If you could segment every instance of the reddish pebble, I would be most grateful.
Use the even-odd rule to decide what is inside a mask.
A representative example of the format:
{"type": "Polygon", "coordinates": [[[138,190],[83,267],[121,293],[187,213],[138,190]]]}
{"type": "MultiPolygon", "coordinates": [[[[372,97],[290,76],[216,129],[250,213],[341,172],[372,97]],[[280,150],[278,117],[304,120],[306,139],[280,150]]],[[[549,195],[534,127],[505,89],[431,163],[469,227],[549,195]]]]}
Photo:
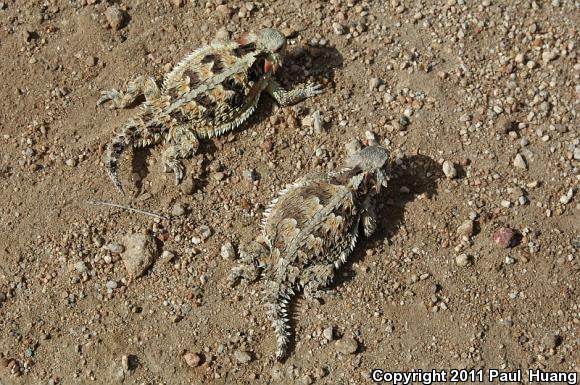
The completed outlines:
{"type": "Polygon", "coordinates": [[[160,231],[157,237],[161,242],[165,242],[169,239],[170,235],[168,231],[164,229],[160,231]]]}
{"type": "Polygon", "coordinates": [[[499,247],[506,248],[510,247],[514,238],[515,234],[514,230],[510,228],[502,227],[495,231],[493,235],[493,239],[494,241],[499,247]]]}

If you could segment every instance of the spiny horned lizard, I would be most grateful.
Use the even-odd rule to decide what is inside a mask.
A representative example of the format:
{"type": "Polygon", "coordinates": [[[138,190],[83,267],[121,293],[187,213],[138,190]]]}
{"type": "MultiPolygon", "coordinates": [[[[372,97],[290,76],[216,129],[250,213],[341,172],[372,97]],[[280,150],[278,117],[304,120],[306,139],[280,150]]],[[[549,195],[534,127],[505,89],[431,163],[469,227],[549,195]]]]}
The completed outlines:
{"type": "Polygon", "coordinates": [[[242,263],[234,268],[228,278],[229,285],[233,285],[241,280],[250,282],[256,280],[261,275],[266,281],[264,287],[264,299],[268,317],[271,321],[277,338],[276,358],[280,360],[286,356],[289,341],[288,302],[297,290],[303,290],[307,299],[318,298],[333,278],[335,270],[343,264],[355,246],[361,226],[366,237],[372,235],[376,227],[375,199],[382,186],[386,186],[388,178],[388,152],[381,146],[369,146],[351,156],[345,163],[343,169],[337,172],[309,174],[286,187],[265,211],[262,227],[262,236],[249,244],[241,247],[240,256],[242,263]]]}
{"type": "Polygon", "coordinates": [[[209,138],[220,135],[238,127],[254,112],[262,92],[266,90],[282,107],[322,93],[320,85],[309,85],[289,91],[284,90],[273,76],[282,64],[286,46],[286,38],[281,32],[270,28],[255,33],[249,33],[234,41],[219,40],[197,50],[187,56],[166,74],[161,89],[153,78],[139,77],[129,83],[125,93],[115,90],[103,91],[97,105],[112,100],[112,108],[125,108],[134,103],[139,96],[144,95],[145,99],[136,115],[128,120],[116,133],[104,152],[103,159],[108,173],[117,189],[123,191],[118,175],[118,164],[126,147],[146,147],[164,141],[170,145],[162,153],[162,163],[165,171],[174,171],[177,185],[185,175],[182,159],[192,156],[198,149],[200,138],[209,138]]]}

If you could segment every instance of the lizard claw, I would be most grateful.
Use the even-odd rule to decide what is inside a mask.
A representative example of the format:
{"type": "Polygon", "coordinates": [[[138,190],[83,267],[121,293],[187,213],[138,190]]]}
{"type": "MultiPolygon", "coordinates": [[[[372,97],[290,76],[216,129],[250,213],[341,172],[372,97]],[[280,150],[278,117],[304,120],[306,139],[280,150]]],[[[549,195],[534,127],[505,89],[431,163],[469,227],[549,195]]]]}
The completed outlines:
{"type": "MultiPolygon", "coordinates": [[[[118,90],[112,89],[113,90],[101,91],[101,97],[97,100],[97,105],[100,105],[106,102],[111,101],[119,100],[121,98],[121,94],[118,90]]],[[[116,103],[114,103],[111,107],[112,109],[115,108],[116,103]]]]}
{"type": "Polygon", "coordinates": [[[324,92],[321,84],[308,84],[305,89],[305,93],[307,98],[322,94],[324,92]]]}

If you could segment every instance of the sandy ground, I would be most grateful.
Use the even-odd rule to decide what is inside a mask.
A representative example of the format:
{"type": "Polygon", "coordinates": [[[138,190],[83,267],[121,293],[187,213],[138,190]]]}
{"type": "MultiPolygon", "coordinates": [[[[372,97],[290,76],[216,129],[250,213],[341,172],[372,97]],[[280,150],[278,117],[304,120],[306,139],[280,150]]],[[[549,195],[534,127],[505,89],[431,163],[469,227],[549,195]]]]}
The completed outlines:
{"type": "Polygon", "coordinates": [[[574,1],[360,1],[354,0],[245,2],[207,1],[2,0],[0,12],[0,384],[247,384],[368,384],[371,370],[454,369],[580,371],[580,309],[578,169],[580,150],[576,117],[579,97],[578,8],[574,1]],[[176,188],[172,174],[163,173],[159,162],[162,145],[128,154],[121,166],[121,178],[132,194],[118,195],[104,171],[100,156],[113,131],[135,112],[95,106],[101,90],[119,87],[139,74],[160,77],[187,53],[221,35],[238,33],[274,26],[290,36],[290,53],[281,78],[289,87],[312,80],[323,84],[326,93],[289,108],[279,108],[266,96],[249,122],[229,135],[203,142],[200,153],[186,162],[188,180],[176,188]],[[235,247],[256,237],[263,209],[281,187],[308,172],[336,168],[352,147],[373,137],[391,151],[392,181],[380,197],[380,230],[370,239],[363,239],[333,285],[332,296],[317,304],[298,298],[292,314],[294,333],[290,358],[281,364],[274,361],[275,340],[261,305],[260,283],[229,288],[225,279],[237,261],[222,257],[222,246],[230,241],[235,247]],[[117,249],[127,234],[140,232],[158,237],[160,255],[143,277],[130,280],[117,249]],[[166,221],[123,210],[87,204],[89,200],[114,202],[172,217],[166,221]],[[314,130],[311,116],[319,110],[323,128],[314,130]],[[115,21],[112,6],[124,17],[115,21]]]}

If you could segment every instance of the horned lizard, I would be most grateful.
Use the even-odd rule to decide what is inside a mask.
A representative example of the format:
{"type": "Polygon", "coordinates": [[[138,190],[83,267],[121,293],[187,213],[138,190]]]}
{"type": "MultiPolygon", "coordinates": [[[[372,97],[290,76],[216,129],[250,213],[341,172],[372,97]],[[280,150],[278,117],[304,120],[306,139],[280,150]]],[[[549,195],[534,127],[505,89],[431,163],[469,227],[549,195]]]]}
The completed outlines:
{"type": "Polygon", "coordinates": [[[253,282],[261,276],[265,279],[264,300],[268,317],[272,323],[277,339],[276,357],[280,360],[286,356],[289,341],[288,302],[297,290],[303,290],[307,299],[319,298],[325,287],[333,280],[335,270],[343,264],[355,246],[361,226],[366,237],[374,233],[376,226],[375,199],[382,186],[386,186],[388,178],[387,169],[388,153],[382,146],[369,146],[351,156],[339,172],[309,174],[287,186],[265,211],[262,223],[262,236],[240,248],[241,264],[234,268],[228,278],[229,284],[233,286],[240,281],[253,282]]]}
{"type": "Polygon", "coordinates": [[[118,164],[126,147],[147,147],[163,141],[169,144],[162,154],[162,163],[165,171],[174,171],[176,184],[180,183],[184,174],[182,160],[195,154],[199,145],[199,139],[218,136],[240,126],[256,109],[261,93],[265,91],[274,98],[279,105],[286,106],[321,93],[321,86],[312,84],[289,91],[284,90],[274,76],[283,61],[286,45],[286,38],[280,31],[269,28],[255,33],[248,33],[235,40],[219,40],[196,50],[181,61],[165,76],[161,89],[152,77],[139,77],[129,83],[125,93],[115,90],[103,91],[97,105],[111,100],[113,108],[128,108],[143,94],[145,99],[136,115],[128,120],[116,133],[104,152],[103,159],[108,173],[117,189],[123,191],[118,175],[118,164]]]}

